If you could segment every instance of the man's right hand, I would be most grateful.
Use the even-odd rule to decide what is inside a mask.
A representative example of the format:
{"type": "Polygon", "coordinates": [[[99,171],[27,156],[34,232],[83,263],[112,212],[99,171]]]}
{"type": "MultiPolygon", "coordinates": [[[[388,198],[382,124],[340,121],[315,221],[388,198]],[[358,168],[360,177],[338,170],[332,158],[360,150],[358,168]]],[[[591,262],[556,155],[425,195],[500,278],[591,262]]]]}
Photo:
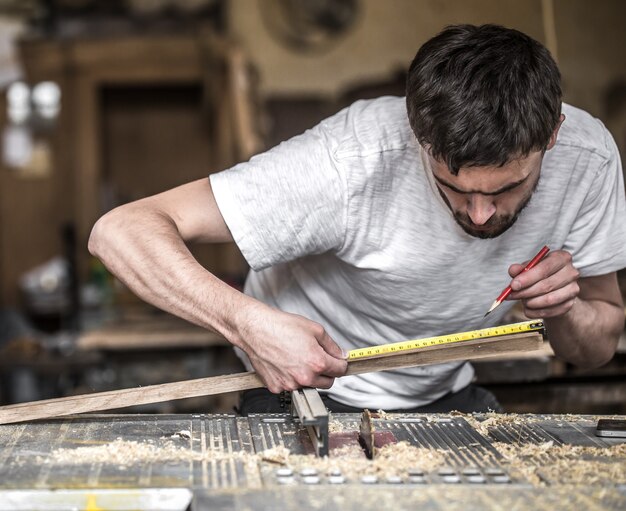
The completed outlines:
{"type": "Polygon", "coordinates": [[[89,243],[89,249],[114,274],[142,299],[162,309],[223,335],[247,353],[254,367],[272,392],[291,390],[305,386],[330,388],[335,377],[345,374],[347,363],[340,349],[319,324],[296,315],[279,311],[241,293],[215,277],[197,262],[187,247],[186,242],[220,243],[234,240],[219,210],[208,179],[203,178],[155,196],[121,206],[108,213],[95,224],[89,243]]]}
{"type": "Polygon", "coordinates": [[[238,314],[237,328],[238,338],[234,343],[245,351],[255,369],[272,393],[294,390],[303,387],[328,388],[332,386],[335,377],[343,376],[347,370],[346,356],[341,349],[330,337],[321,325],[298,315],[279,311],[259,302],[251,301],[238,314]]]}

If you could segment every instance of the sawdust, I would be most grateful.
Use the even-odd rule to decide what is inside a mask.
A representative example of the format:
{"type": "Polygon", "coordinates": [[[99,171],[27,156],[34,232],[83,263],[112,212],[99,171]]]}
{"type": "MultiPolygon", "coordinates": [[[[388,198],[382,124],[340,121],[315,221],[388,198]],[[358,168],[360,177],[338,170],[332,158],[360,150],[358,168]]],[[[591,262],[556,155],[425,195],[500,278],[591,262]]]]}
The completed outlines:
{"type": "MultiPolygon", "coordinates": [[[[492,412],[476,415],[457,412],[453,412],[448,415],[456,417],[462,417],[480,434],[486,438],[489,438],[489,429],[501,426],[509,426],[513,425],[522,427],[533,423],[537,423],[545,419],[540,415],[535,416],[524,414],[505,414],[492,412]]],[[[613,416],[609,415],[603,416],[598,415],[590,416],[583,416],[571,414],[560,414],[558,415],[550,415],[550,420],[563,423],[568,422],[580,422],[581,418],[588,421],[596,422],[600,419],[619,418],[619,416],[613,416]]]]}
{"type": "Polygon", "coordinates": [[[37,462],[42,463],[55,463],[67,465],[74,465],[100,463],[105,463],[125,467],[135,464],[141,464],[159,462],[175,462],[230,459],[234,458],[245,459],[247,454],[243,452],[224,453],[219,451],[208,450],[204,453],[180,447],[168,440],[158,444],[147,442],[128,441],[118,438],[113,441],[99,445],[54,449],[47,458],[38,457],[37,462]]]}
{"type": "Polygon", "coordinates": [[[432,449],[414,447],[406,442],[385,445],[377,450],[376,460],[368,460],[361,449],[357,444],[347,445],[331,450],[330,457],[320,458],[313,455],[291,454],[287,447],[279,446],[256,453],[236,452],[230,453],[208,450],[203,453],[180,447],[168,439],[159,443],[128,441],[119,438],[114,441],[99,445],[56,449],[46,458],[38,458],[37,462],[70,465],[101,463],[111,464],[123,468],[136,464],[174,462],[207,461],[233,459],[237,459],[246,464],[256,465],[262,462],[290,467],[297,471],[306,468],[312,468],[321,473],[328,474],[340,472],[345,477],[352,479],[367,475],[373,475],[382,478],[399,475],[405,475],[409,469],[427,472],[443,466],[446,461],[442,452],[432,449]]]}
{"type": "Polygon", "coordinates": [[[341,433],[345,431],[346,430],[346,426],[341,422],[337,420],[332,418],[332,415],[329,420],[329,432],[330,434],[335,433],[341,433]]]}
{"type": "Polygon", "coordinates": [[[405,476],[409,470],[420,470],[424,472],[430,472],[445,465],[444,451],[413,446],[402,440],[401,442],[386,445],[377,449],[377,454],[374,460],[370,460],[364,457],[363,450],[356,444],[343,446],[330,451],[329,457],[319,458],[312,455],[289,455],[285,465],[290,467],[297,471],[307,468],[316,469],[319,473],[327,475],[338,473],[349,479],[357,479],[363,476],[376,476],[383,479],[394,476],[405,476]]]}
{"type": "Polygon", "coordinates": [[[257,455],[260,460],[268,462],[282,465],[286,465],[288,462],[290,453],[289,449],[283,446],[278,446],[273,448],[264,450],[257,455]]]}
{"type": "MultiPolygon", "coordinates": [[[[520,432],[524,426],[544,420],[541,415],[533,416],[529,415],[489,413],[475,415],[453,412],[451,416],[462,417],[480,434],[491,442],[503,457],[504,462],[512,476],[522,477],[535,486],[544,486],[548,484],[579,484],[603,486],[626,483],[626,444],[620,444],[609,447],[590,447],[566,445],[555,445],[553,440],[538,444],[517,442],[513,444],[493,441],[489,434],[492,429],[500,427],[520,427],[520,432]]],[[[550,419],[556,422],[556,426],[563,426],[568,422],[580,423],[581,419],[594,423],[603,418],[613,418],[617,416],[605,415],[582,416],[571,414],[550,415],[550,419]]]]}
{"type": "MultiPolygon", "coordinates": [[[[354,425],[349,425],[336,419],[334,419],[332,413],[329,416],[329,433],[342,433],[352,431],[358,431],[358,424],[355,428],[354,425]]],[[[391,415],[381,409],[371,413],[373,419],[387,419],[391,418],[391,415]]]]}
{"type": "MultiPolygon", "coordinates": [[[[391,443],[377,449],[377,459],[368,460],[357,442],[330,450],[330,457],[318,458],[313,455],[292,454],[287,447],[280,446],[254,453],[240,451],[230,452],[208,449],[203,452],[197,452],[183,446],[167,437],[143,442],[119,439],[103,444],[53,450],[48,457],[37,457],[37,462],[71,465],[100,463],[116,465],[122,468],[137,464],[200,461],[237,460],[249,466],[275,465],[289,467],[298,472],[305,468],[314,469],[321,475],[330,475],[339,473],[349,480],[359,479],[364,476],[375,476],[382,480],[394,476],[404,477],[410,471],[432,472],[447,465],[446,450],[417,447],[405,442],[391,443]]],[[[556,445],[551,441],[538,444],[518,442],[513,444],[497,442],[491,442],[503,458],[503,465],[512,477],[526,480],[536,486],[545,486],[547,481],[551,484],[563,484],[603,486],[626,484],[626,442],[609,447],[589,447],[566,445],[556,445]]],[[[486,414],[477,416],[462,415],[483,436],[488,437],[490,428],[505,425],[527,425],[532,417],[512,414],[486,414]]],[[[336,424],[340,432],[351,429],[332,419],[329,425],[336,424]]],[[[571,416],[579,421],[581,417],[571,416]]],[[[588,420],[598,420],[589,416],[588,420]]]]}
{"type": "Polygon", "coordinates": [[[516,471],[536,486],[545,486],[547,481],[560,484],[610,485],[626,483],[626,444],[620,444],[605,448],[564,445],[556,445],[551,441],[540,444],[513,444],[494,442],[493,446],[500,452],[512,473],[516,471]]]}
{"type": "Polygon", "coordinates": [[[527,415],[511,414],[491,413],[481,414],[481,419],[471,414],[455,413],[450,415],[463,417],[470,425],[474,429],[485,438],[489,438],[489,429],[504,425],[514,425],[521,426],[536,422],[540,420],[527,415]]]}
{"type": "Polygon", "coordinates": [[[135,464],[142,464],[160,462],[220,461],[225,460],[240,460],[245,463],[255,465],[261,461],[283,465],[288,463],[290,451],[284,447],[280,446],[255,453],[240,451],[227,452],[207,449],[204,453],[181,447],[168,440],[162,441],[158,445],[149,441],[147,442],[129,441],[118,438],[114,441],[98,445],[56,449],[46,458],[38,457],[37,462],[42,463],[55,463],[67,465],[73,465],[103,463],[126,467],[135,464]]]}

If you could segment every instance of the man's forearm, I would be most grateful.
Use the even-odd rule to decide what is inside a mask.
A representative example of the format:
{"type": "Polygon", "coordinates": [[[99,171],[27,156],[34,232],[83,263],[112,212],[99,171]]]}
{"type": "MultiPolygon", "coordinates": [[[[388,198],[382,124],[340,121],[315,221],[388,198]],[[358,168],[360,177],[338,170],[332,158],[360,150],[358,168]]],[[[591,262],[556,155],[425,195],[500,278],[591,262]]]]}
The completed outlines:
{"type": "Polygon", "coordinates": [[[234,318],[250,298],[237,291],[210,273],[197,262],[183,241],[173,221],[156,211],[130,205],[122,211],[113,211],[98,221],[93,230],[89,242],[89,251],[104,263],[106,267],[143,300],[194,323],[222,334],[230,341],[236,343],[237,335],[234,318]]]}
{"type": "Polygon", "coordinates": [[[599,300],[589,300],[577,299],[571,309],[564,315],[545,319],[549,339],[557,356],[573,364],[583,367],[597,367],[609,361],[614,354],[620,335],[624,328],[624,314],[623,309],[614,304],[599,300]]]}
{"type": "Polygon", "coordinates": [[[208,179],[201,179],[155,196],[125,205],[107,214],[96,223],[89,241],[89,252],[102,260],[109,270],[142,299],[158,307],[223,335],[228,341],[242,349],[271,392],[278,392],[304,387],[331,388],[335,377],[344,375],[347,369],[346,356],[322,325],[299,315],[280,311],[240,292],[218,279],[198,263],[187,248],[185,241],[192,240],[207,243],[223,243],[233,239],[217,205],[208,179]]]}

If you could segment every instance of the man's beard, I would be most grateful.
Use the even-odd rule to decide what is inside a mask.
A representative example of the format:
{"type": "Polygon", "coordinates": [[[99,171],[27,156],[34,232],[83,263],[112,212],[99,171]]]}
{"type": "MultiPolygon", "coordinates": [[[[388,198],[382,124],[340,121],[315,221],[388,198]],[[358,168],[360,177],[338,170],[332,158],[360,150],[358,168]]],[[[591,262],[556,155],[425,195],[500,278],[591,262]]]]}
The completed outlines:
{"type": "Polygon", "coordinates": [[[521,204],[514,213],[506,215],[493,215],[487,222],[480,226],[475,225],[467,213],[458,212],[453,210],[445,194],[438,188],[439,192],[443,199],[452,212],[456,222],[466,233],[474,237],[482,239],[489,239],[498,237],[514,225],[523,209],[528,205],[538,184],[538,179],[529,194],[523,200],[521,204]]]}

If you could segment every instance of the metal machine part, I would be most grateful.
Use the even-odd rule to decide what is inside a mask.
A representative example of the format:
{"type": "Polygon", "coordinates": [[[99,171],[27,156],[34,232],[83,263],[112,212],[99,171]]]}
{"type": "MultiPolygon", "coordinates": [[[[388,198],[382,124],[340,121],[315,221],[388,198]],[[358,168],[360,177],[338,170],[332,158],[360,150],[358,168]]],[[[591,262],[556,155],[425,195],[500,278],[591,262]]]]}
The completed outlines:
{"type": "Polygon", "coordinates": [[[370,411],[366,409],[362,413],[359,431],[359,441],[368,459],[374,459],[375,455],[375,433],[372,419],[372,415],[370,411]]]}
{"type": "Polygon", "coordinates": [[[293,418],[297,416],[300,423],[306,428],[314,448],[315,452],[318,457],[328,456],[329,452],[329,414],[317,390],[312,388],[304,388],[292,392],[291,397],[291,410],[293,418]]]}

